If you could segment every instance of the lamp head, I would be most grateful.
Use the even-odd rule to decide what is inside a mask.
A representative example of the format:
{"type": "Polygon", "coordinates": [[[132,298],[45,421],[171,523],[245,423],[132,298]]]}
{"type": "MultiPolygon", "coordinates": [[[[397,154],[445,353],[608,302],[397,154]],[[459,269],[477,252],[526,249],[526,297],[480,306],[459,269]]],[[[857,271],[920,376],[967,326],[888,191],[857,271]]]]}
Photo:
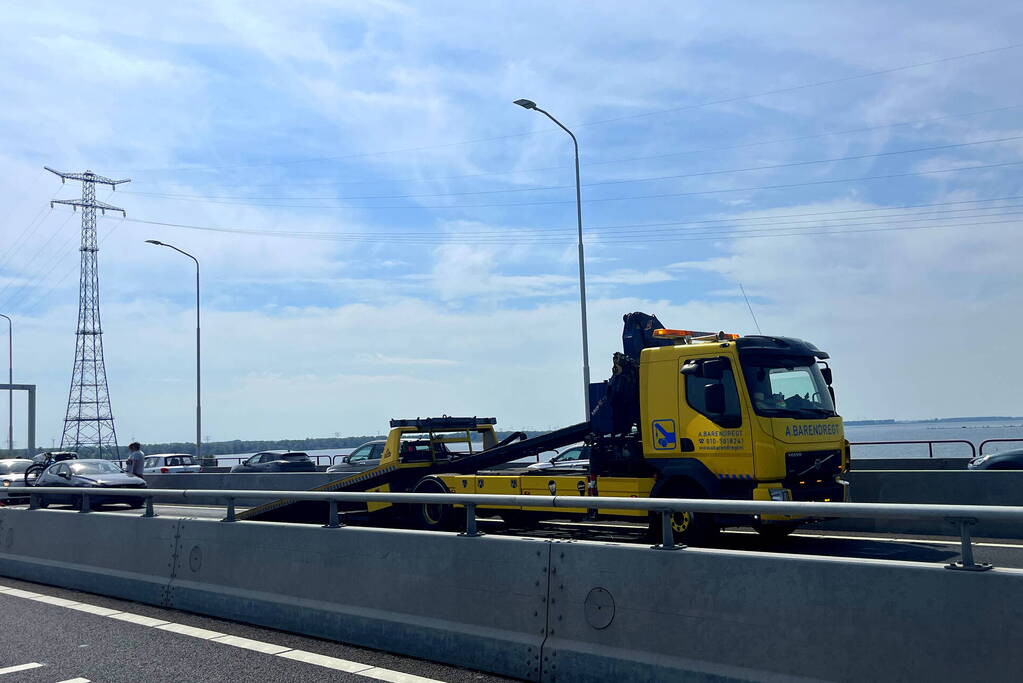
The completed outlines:
{"type": "Polygon", "coordinates": [[[157,240],[155,240],[149,239],[151,240],[146,240],[146,244],[147,243],[155,245],[163,246],[163,243],[157,240]]]}
{"type": "Polygon", "coordinates": [[[526,99],[521,99],[514,101],[514,105],[515,104],[527,109],[536,109],[537,107],[536,103],[530,100],[526,99]]]}

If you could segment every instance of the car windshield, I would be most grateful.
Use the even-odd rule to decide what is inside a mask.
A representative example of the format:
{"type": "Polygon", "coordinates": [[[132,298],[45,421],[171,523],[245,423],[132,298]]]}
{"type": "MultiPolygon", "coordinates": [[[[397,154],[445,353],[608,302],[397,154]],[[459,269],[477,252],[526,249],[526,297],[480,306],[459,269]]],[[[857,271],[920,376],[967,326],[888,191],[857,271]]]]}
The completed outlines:
{"type": "Polygon", "coordinates": [[[13,460],[0,461],[0,474],[6,474],[23,473],[33,461],[17,459],[13,460]]]}
{"type": "Polygon", "coordinates": [[[281,460],[294,461],[301,461],[309,459],[307,453],[287,453],[281,455],[280,458],[281,460]]]}
{"type": "Polygon", "coordinates": [[[70,465],[71,470],[76,474],[82,475],[112,473],[118,473],[122,471],[118,466],[111,462],[103,461],[95,461],[93,462],[83,462],[75,463],[70,465]]]}
{"type": "Polygon", "coordinates": [[[750,397],[757,414],[769,417],[787,417],[799,419],[831,417],[836,415],[830,393],[818,366],[813,359],[758,357],[743,360],[742,365],[750,397]]]}

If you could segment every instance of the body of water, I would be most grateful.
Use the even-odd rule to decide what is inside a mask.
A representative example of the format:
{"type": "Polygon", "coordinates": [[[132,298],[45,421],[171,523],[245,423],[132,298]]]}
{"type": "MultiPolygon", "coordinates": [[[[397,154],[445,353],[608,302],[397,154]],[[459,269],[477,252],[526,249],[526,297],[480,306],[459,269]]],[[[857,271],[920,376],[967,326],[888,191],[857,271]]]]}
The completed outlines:
{"type": "MultiPolygon", "coordinates": [[[[845,435],[850,442],[885,441],[943,441],[948,440],[967,441],[973,444],[979,456],[981,442],[990,439],[1019,439],[1019,441],[1007,443],[992,443],[984,446],[984,453],[991,453],[1016,448],[1023,448],[1023,419],[985,420],[954,422],[902,422],[873,425],[845,425],[845,435]]],[[[890,457],[929,457],[927,444],[907,444],[901,445],[853,446],[853,458],[890,457]]],[[[969,445],[962,443],[933,444],[933,457],[968,457],[973,455],[969,445]]]]}

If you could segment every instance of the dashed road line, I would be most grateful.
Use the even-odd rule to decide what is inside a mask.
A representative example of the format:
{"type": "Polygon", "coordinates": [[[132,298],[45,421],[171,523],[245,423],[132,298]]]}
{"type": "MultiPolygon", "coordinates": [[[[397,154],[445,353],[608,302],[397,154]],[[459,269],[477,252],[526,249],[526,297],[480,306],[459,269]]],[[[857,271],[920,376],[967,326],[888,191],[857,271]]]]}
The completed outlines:
{"type": "Polygon", "coordinates": [[[4,675],[33,669],[43,667],[43,664],[33,662],[25,664],[10,666],[4,668],[0,668],[0,675],[4,675]]]}
{"type": "MultiPolygon", "coordinates": [[[[0,594],[41,602],[183,635],[305,663],[391,683],[443,683],[437,680],[392,670],[368,664],[327,656],[266,642],[222,633],[215,631],[157,619],[147,616],[41,594],[0,585],[0,594]]],[[[33,663],[0,669],[0,675],[45,666],[42,664],[33,663]]],[[[89,679],[75,678],[59,683],[89,683],[89,679]]]]}

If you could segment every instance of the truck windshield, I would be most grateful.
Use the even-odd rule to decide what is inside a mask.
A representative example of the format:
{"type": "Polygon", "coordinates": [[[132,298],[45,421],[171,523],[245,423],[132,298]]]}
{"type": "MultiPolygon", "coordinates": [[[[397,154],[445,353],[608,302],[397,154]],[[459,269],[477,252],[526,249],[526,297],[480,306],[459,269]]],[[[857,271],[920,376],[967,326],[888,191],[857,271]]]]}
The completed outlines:
{"type": "Polygon", "coordinates": [[[757,357],[743,360],[742,365],[750,397],[757,414],[767,417],[786,417],[799,419],[832,417],[836,415],[830,393],[818,366],[813,359],[757,357]]]}

